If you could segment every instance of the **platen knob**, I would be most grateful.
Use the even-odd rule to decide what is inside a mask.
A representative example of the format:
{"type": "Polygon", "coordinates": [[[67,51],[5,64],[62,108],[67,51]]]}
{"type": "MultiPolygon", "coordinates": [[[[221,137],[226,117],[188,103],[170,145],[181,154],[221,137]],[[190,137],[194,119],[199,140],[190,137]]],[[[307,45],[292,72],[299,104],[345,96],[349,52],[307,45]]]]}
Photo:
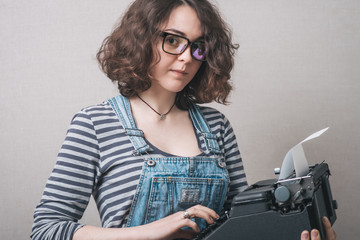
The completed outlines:
{"type": "Polygon", "coordinates": [[[290,192],[288,188],[284,186],[280,186],[275,190],[274,195],[275,197],[278,202],[283,203],[289,200],[290,196],[290,192]]]}

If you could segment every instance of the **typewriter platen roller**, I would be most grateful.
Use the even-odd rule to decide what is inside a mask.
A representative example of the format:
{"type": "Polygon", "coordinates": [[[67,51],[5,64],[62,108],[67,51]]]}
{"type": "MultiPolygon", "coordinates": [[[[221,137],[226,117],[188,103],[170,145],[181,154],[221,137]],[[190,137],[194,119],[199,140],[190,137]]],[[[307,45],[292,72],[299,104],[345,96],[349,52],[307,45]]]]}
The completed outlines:
{"type": "Polygon", "coordinates": [[[321,219],[323,216],[327,216],[332,224],[336,221],[336,216],[337,202],[333,200],[329,182],[330,171],[327,163],[322,163],[311,167],[309,172],[306,176],[300,177],[292,177],[282,180],[269,180],[261,181],[251,186],[245,191],[234,197],[232,204],[231,209],[227,212],[216,222],[208,227],[197,236],[196,240],[204,239],[207,240],[243,240],[266,239],[286,240],[299,239],[302,231],[306,229],[309,230],[316,228],[320,231],[321,238],[325,240],[325,235],[321,219]]]}

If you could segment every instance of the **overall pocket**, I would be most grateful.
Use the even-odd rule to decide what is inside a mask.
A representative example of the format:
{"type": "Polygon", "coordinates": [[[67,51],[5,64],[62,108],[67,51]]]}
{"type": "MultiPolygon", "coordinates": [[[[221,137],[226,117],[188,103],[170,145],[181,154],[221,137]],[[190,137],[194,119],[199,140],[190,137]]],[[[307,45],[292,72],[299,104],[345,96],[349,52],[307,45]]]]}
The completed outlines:
{"type": "MultiPolygon", "coordinates": [[[[208,207],[219,213],[223,206],[226,195],[227,187],[228,183],[221,178],[194,178],[172,177],[160,176],[162,177],[153,177],[150,192],[149,201],[147,206],[146,219],[146,223],[152,222],[167,216],[176,212],[186,210],[186,209],[198,204],[208,207]]],[[[199,219],[195,219],[201,229],[206,226],[205,220],[199,219]]]]}

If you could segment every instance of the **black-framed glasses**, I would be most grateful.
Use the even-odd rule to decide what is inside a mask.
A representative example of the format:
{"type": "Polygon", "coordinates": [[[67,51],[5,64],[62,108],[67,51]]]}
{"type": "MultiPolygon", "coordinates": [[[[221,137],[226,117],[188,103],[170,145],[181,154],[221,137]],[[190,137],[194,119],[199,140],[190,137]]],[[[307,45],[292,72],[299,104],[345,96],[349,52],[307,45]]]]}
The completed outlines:
{"type": "Polygon", "coordinates": [[[169,54],[175,55],[179,55],[183,53],[190,44],[191,53],[192,57],[196,60],[201,61],[206,61],[206,53],[205,42],[201,41],[198,41],[190,42],[190,40],[182,36],[166,32],[162,32],[161,36],[163,37],[163,41],[162,46],[163,51],[169,54]]]}

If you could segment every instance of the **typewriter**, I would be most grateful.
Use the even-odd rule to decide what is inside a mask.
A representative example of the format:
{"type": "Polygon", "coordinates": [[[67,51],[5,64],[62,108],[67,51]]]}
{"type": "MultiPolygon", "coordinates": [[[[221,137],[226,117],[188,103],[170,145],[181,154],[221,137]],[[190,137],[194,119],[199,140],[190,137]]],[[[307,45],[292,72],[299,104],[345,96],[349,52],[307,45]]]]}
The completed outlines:
{"type": "Polygon", "coordinates": [[[321,219],[323,216],[327,216],[332,224],[336,221],[336,216],[337,202],[333,200],[329,182],[329,177],[330,173],[328,165],[324,162],[310,167],[307,175],[300,177],[294,175],[282,180],[266,180],[258,182],[252,185],[245,191],[235,196],[232,202],[231,209],[223,214],[215,223],[210,225],[197,236],[194,240],[250,240],[267,239],[286,240],[299,239],[302,231],[315,228],[319,230],[322,239],[325,239],[325,234],[321,219]]]}

